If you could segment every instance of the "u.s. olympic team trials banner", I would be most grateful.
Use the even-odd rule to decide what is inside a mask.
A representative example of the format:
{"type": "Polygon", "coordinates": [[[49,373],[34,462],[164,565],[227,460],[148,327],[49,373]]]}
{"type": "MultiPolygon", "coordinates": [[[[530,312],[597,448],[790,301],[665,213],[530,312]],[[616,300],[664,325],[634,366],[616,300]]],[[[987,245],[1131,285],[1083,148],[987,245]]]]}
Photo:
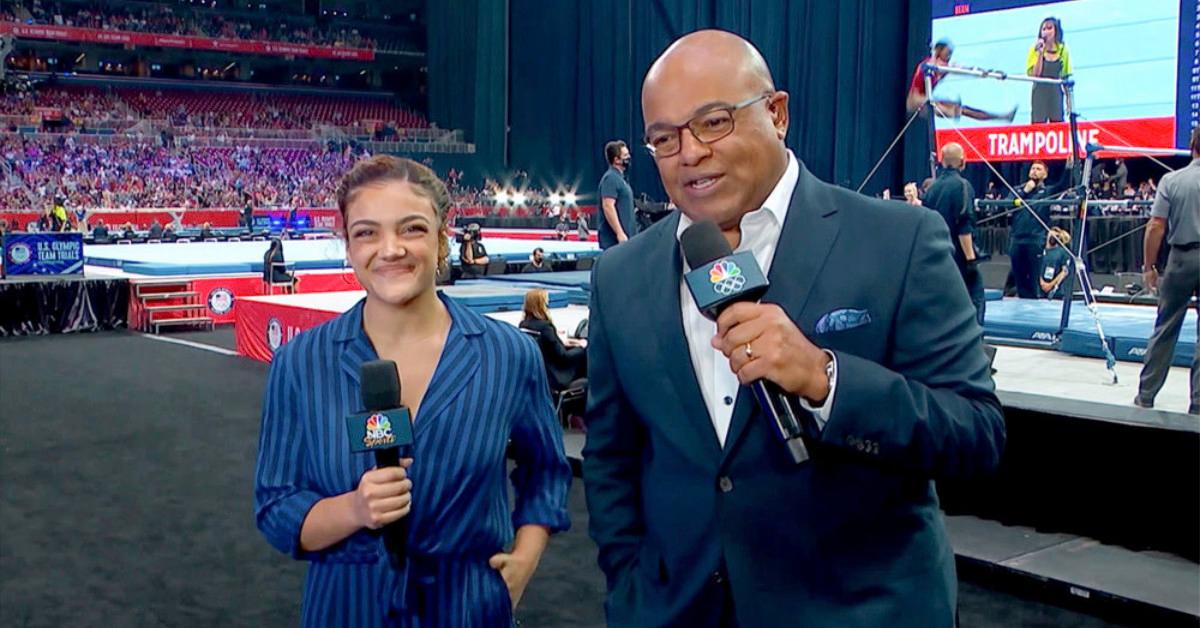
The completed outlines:
{"type": "Polygon", "coordinates": [[[4,269],[6,276],[34,275],[59,275],[82,274],[84,264],[82,234],[77,232],[51,233],[17,233],[6,234],[3,239],[4,269]]]}

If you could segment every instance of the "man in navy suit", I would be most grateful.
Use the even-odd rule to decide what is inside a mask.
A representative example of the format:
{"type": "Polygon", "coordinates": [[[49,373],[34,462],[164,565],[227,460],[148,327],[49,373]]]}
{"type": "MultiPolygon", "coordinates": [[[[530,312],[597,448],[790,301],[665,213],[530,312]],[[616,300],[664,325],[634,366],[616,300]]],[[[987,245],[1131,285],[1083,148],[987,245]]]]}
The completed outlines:
{"type": "Polygon", "coordinates": [[[970,300],[952,259],[947,228],[935,212],[866,197],[818,181],[786,147],[788,93],[776,90],[765,62],[753,45],[730,33],[702,30],[679,39],[650,67],[641,92],[647,139],[667,193],[681,210],[601,257],[594,270],[589,333],[590,384],[583,468],[591,528],[608,586],[606,608],[610,626],[952,626],[955,620],[956,586],[954,555],[943,526],[933,479],[970,477],[997,467],[1006,433],[970,300]],[[698,220],[715,220],[735,251],[752,251],[771,282],[761,303],[731,305],[714,324],[701,316],[680,277],[686,269],[677,238],[683,229],[698,220]],[[773,381],[813,415],[821,430],[809,461],[797,465],[745,384],[760,378],[773,381]]]}

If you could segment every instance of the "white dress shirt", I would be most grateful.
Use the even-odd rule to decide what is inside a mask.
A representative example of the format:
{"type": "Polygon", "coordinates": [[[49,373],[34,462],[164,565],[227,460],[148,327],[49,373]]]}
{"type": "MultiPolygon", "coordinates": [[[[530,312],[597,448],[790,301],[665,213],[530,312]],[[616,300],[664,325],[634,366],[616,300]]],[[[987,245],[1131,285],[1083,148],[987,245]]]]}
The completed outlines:
{"type": "MultiPolygon", "coordinates": [[[[724,447],[740,385],[724,354],[711,346],[711,339],[716,335],[717,325],[701,314],[685,282],[681,279],[680,285],[682,320],[693,368],[719,442],[724,447]]],[[[762,209],[746,213],[741,220],[741,241],[735,252],[751,251],[765,276],[769,274],[776,249],[799,176],[799,164],[790,149],[784,174],[766,200],[762,209]]],[[[819,408],[811,406],[801,397],[799,401],[803,407],[813,412],[821,428],[827,421],[833,398],[836,381],[836,367],[826,402],[819,408]]],[[[676,238],[694,222],[681,213],[676,238]]],[[[685,272],[689,269],[684,259],[685,272]]]]}

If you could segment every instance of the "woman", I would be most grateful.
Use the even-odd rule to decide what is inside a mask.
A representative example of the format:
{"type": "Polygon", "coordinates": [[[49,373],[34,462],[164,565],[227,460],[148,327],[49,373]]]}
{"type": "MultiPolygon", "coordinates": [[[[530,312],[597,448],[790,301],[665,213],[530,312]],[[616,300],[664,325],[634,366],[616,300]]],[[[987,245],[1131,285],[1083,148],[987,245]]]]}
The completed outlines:
{"type": "Polygon", "coordinates": [[[907,182],[904,187],[904,198],[906,203],[912,205],[920,206],[922,203],[916,182],[907,182]]]}
{"type": "MultiPolygon", "coordinates": [[[[1071,74],[1071,68],[1069,52],[1064,42],[1061,23],[1057,18],[1049,17],[1042,21],[1039,28],[1039,36],[1029,53],[1027,59],[1027,72],[1029,76],[1059,79],[1064,78],[1071,74]]],[[[1060,122],[1064,121],[1062,86],[1055,84],[1035,83],[1032,88],[1031,105],[1031,123],[1060,122]]]]}
{"type": "Polygon", "coordinates": [[[464,231],[459,256],[463,277],[470,278],[484,276],[489,260],[485,246],[481,241],[480,229],[478,223],[470,223],[464,231]]]}
{"type": "Polygon", "coordinates": [[[526,292],[523,307],[524,317],[519,326],[524,329],[537,334],[538,344],[545,362],[551,385],[557,390],[565,389],[575,380],[586,376],[586,351],[583,341],[569,340],[571,346],[567,346],[559,337],[556,327],[550,319],[548,311],[548,292],[544,289],[533,289],[526,292]]]}
{"type": "Polygon", "coordinates": [[[270,242],[269,248],[264,255],[264,263],[263,274],[264,280],[274,284],[290,284],[294,278],[286,271],[283,247],[281,240],[277,237],[273,237],[270,242]]]}
{"type": "Polygon", "coordinates": [[[359,162],[340,182],[336,196],[343,220],[347,257],[367,297],[340,317],[302,334],[280,348],[273,360],[264,405],[255,486],[257,525],[273,547],[309,563],[301,615],[303,626],[511,627],[513,614],[551,533],[568,528],[566,497],[571,475],[563,452],[562,433],[552,412],[540,355],[515,327],[483,317],[435,291],[434,276],[449,257],[444,222],[449,202],[447,191],[430,169],[408,160],[382,154],[359,162]],[[375,468],[371,453],[351,453],[344,417],[361,410],[359,378],[362,362],[389,358],[398,364],[403,403],[413,414],[414,454],[398,467],[375,468]],[[392,568],[377,530],[404,517],[408,521],[407,562],[402,569],[392,568]],[[510,444],[517,466],[512,475],[516,498],[515,508],[508,504],[505,453],[510,444]]]}

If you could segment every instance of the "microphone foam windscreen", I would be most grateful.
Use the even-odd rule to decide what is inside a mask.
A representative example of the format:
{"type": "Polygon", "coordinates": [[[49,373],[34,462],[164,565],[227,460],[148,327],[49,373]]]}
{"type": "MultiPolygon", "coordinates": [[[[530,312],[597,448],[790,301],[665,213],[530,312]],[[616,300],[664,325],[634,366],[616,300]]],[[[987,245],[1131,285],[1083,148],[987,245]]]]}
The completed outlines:
{"type": "Polygon", "coordinates": [[[393,360],[375,360],[361,364],[361,393],[364,410],[381,410],[400,407],[401,387],[396,364],[393,360]]]}
{"type": "Polygon", "coordinates": [[[696,222],[684,230],[680,236],[680,241],[684,255],[689,267],[694,269],[720,258],[732,255],[732,250],[728,242],[715,222],[710,221],[696,222]]]}

